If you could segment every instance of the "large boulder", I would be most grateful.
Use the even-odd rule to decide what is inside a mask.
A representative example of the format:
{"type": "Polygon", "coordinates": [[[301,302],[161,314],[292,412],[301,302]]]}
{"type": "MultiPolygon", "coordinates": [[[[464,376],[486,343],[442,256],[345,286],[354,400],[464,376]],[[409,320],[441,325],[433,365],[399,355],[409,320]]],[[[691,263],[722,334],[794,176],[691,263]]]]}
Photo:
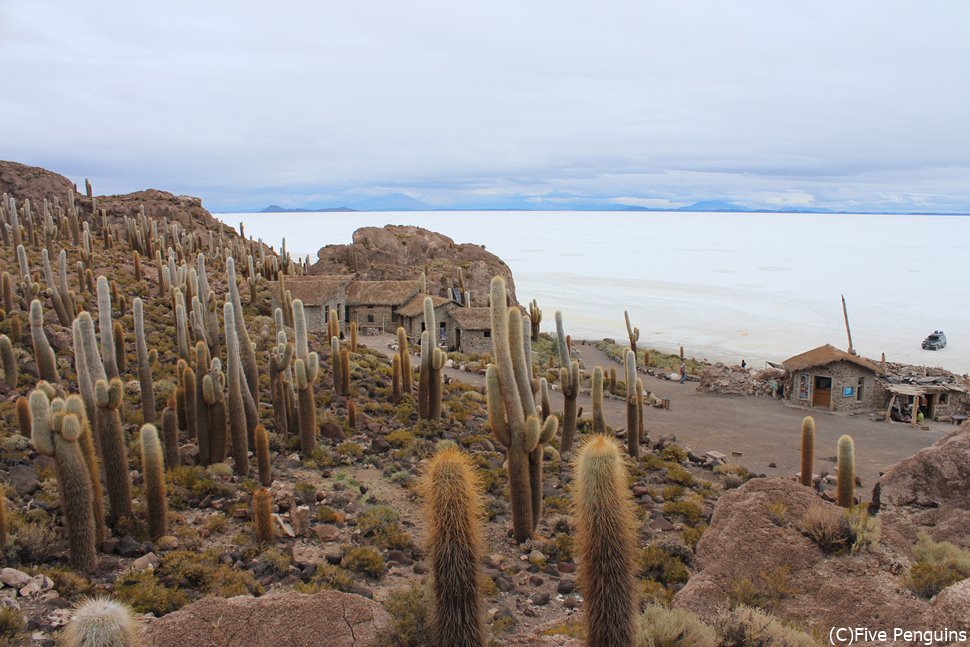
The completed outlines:
{"type": "Polygon", "coordinates": [[[824,502],[808,488],[787,479],[753,479],[739,488],[725,493],[717,502],[710,526],[698,544],[696,558],[697,571],[673,600],[674,606],[691,610],[710,621],[729,604],[730,595],[745,581],[759,587],[768,583],[788,589],[787,594],[771,601],[771,611],[785,620],[805,627],[858,626],[912,626],[913,620],[928,612],[930,605],[907,590],[899,576],[906,564],[892,552],[878,548],[872,554],[826,556],[818,546],[797,529],[798,522],[812,505],[833,505],[824,502]],[[784,505],[784,522],[777,523],[778,504],[784,505]]]}
{"type": "Polygon", "coordinates": [[[284,645],[288,647],[314,647],[325,644],[332,647],[365,647],[373,644],[378,634],[389,626],[390,617],[380,604],[363,597],[334,591],[323,591],[313,595],[289,592],[268,595],[258,598],[243,596],[226,599],[207,596],[169,615],[147,622],[144,631],[144,647],[198,647],[204,645],[218,645],[228,647],[263,647],[269,645],[284,645]]]}
{"type": "Polygon", "coordinates": [[[418,280],[422,271],[426,272],[428,291],[438,295],[443,286],[457,287],[457,269],[462,267],[466,290],[471,292],[473,305],[486,306],[490,280],[493,276],[500,275],[505,279],[511,296],[515,303],[515,290],[511,272],[503,261],[479,244],[458,244],[447,236],[418,227],[389,225],[382,228],[367,227],[356,230],[350,245],[329,245],[319,250],[317,262],[309,270],[314,275],[355,274],[362,280],[418,280]]]}
{"type": "Polygon", "coordinates": [[[928,447],[894,465],[883,475],[874,491],[874,499],[878,499],[884,528],[884,540],[907,554],[915,542],[917,533],[922,530],[928,532],[935,541],[947,541],[970,548],[970,431],[970,423],[966,423],[957,430],[928,447]]]}

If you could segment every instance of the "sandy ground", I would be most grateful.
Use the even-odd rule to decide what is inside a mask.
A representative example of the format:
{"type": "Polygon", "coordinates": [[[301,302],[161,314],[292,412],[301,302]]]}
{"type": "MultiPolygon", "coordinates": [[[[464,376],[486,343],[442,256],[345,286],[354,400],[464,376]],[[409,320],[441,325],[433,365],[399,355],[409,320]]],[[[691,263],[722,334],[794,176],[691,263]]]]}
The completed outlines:
{"type": "MultiPolygon", "coordinates": [[[[905,424],[874,421],[863,415],[854,416],[799,408],[765,397],[729,396],[698,392],[695,383],[683,384],[642,375],[645,389],[660,397],[671,398],[671,409],[644,408],[645,427],[650,438],[655,440],[662,436],[673,436],[681,444],[698,453],[714,450],[728,454],[741,451],[743,464],[754,472],[775,476],[788,476],[797,473],[800,457],[800,426],[804,415],[814,415],[816,422],[816,470],[834,471],[837,440],[843,434],[849,434],[855,442],[857,474],[861,479],[865,493],[888,467],[926,447],[956,428],[947,424],[931,423],[931,431],[924,431],[905,424]]],[[[587,369],[597,365],[622,367],[593,345],[579,343],[574,345],[587,369]]],[[[625,401],[608,397],[603,404],[607,422],[613,428],[625,428],[625,401]]],[[[453,369],[445,369],[447,377],[478,386],[484,385],[484,376],[453,369]]],[[[390,336],[361,338],[361,342],[390,354],[388,346],[393,340],[390,336]]],[[[589,393],[579,396],[584,417],[592,413],[589,393]]],[[[551,395],[553,410],[562,410],[561,392],[553,391],[551,395]]]]}

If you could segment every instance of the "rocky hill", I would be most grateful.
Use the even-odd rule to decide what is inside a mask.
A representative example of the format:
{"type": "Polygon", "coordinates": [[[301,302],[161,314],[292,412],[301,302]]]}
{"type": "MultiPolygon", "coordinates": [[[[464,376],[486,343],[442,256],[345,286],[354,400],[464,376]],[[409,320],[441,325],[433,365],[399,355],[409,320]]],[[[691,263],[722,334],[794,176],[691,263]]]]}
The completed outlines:
{"type": "Polygon", "coordinates": [[[443,293],[445,288],[458,287],[458,269],[462,270],[465,289],[471,292],[473,305],[487,306],[488,285],[493,276],[502,276],[505,280],[512,298],[516,302],[514,283],[511,270],[499,257],[485,250],[483,246],[468,243],[458,244],[447,236],[415,226],[388,225],[382,228],[366,227],[355,231],[352,244],[343,245],[329,245],[318,251],[318,261],[311,266],[310,273],[319,275],[342,274],[356,274],[364,280],[415,280],[424,272],[429,290],[435,294],[443,293]]]}

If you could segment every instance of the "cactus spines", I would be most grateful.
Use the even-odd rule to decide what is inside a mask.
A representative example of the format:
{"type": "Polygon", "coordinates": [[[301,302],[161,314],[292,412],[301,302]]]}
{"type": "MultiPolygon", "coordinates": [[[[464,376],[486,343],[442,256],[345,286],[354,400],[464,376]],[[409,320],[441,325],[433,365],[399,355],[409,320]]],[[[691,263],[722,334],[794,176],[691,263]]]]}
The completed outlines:
{"type": "Polygon", "coordinates": [[[602,367],[596,366],[593,371],[592,378],[592,402],[593,432],[597,434],[606,434],[607,430],[603,410],[603,401],[604,379],[602,367]]]}
{"type": "Polygon", "coordinates": [[[144,477],[144,483],[148,512],[148,520],[149,534],[152,540],[167,534],[168,524],[168,513],[163,452],[156,427],[152,424],[144,424],[140,431],[142,466],[144,477]]]}
{"type": "Polygon", "coordinates": [[[488,366],[486,372],[486,389],[489,423],[496,440],[507,448],[507,461],[514,536],[517,542],[521,543],[532,537],[539,517],[541,500],[541,466],[542,444],[548,441],[557,430],[558,421],[554,416],[540,424],[529,380],[523,335],[522,317],[517,309],[507,307],[505,283],[501,276],[492,279],[490,295],[493,346],[496,362],[488,366]]]}
{"type": "Polygon", "coordinates": [[[564,401],[563,426],[560,447],[561,454],[568,456],[572,449],[578,421],[579,369],[579,362],[571,360],[566,336],[564,330],[561,312],[557,311],[555,315],[557,334],[557,343],[561,368],[560,369],[560,383],[564,401]]]}
{"type": "Polygon", "coordinates": [[[138,621],[132,610],[125,605],[107,598],[95,598],[85,600],[77,607],[72,620],[65,628],[60,638],[64,647],[137,647],[139,643],[138,621]]]}
{"type": "Polygon", "coordinates": [[[449,447],[439,451],[430,461],[421,484],[421,490],[425,500],[425,514],[428,520],[428,552],[432,569],[435,602],[433,616],[434,644],[445,646],[483,646],[484,642],[479,585],[479,565],[483,550],[482,544],[480,484],[469,457],[456,447],[449,447]]]}
{"type": "Polygon", "coordinates": [[[60,380],[57,368],[56,357],[44,330],[44,320],[42,307],[40,301],[35,299],[31,302],[29,318],[33,348],[40,378],[57,384],[60,380]]]}
{"type": "Polygon", "coordinates": [[[62,506],[68,530],[70,558],[73,567],[86,572],[92,572],[96,565],[96,530],[93,509],[93,498],[91,478],[79,444],[82,432],[81,424],[76,415],[63,413],[63,400],[57,400],[59,410],[55,413],[47,394],[39,388],[31,392],[32,427],[31,436],[35,447],[39,452],[54,458],[62,506]]]}
{"type": "Polygon", "coordinates": [[[341,364],[341,355],[339,341],[338,337],[334,336],[330,338],[331,346],[331,356],[334,391],[335,395],[342,395],[343,391],[342,379],[343,375],[341,364]]]}
{"type": "Polygon", "coordinates": [[[356,353],[358,349],[358,326],[356,321],[352,321],[350,324],[350,351],[356,353]]]}
{"type": "Polygon", "coordinates": [[[21,435],[26,437],[30,437],[31,431],[31,414],[28,399],[21,395],[17,400],[15,405],[19,430],[21,435]]]}
{"type": "Polygon", "coordinates": [[[356,429],[357,425],[357,409],[355,400],[350,399],[347,403],[347,420],[348,428],[352,431],[356,429]]]}
{"type": "Polygon", "coordinates": [[[96,420],[97,432],[100,442],[110,506],[110,522],[115,525],[120,519],[132,516],[131,499],[131,487],[127,449],[119,411],[122,398],[123,384],[116,378],[109,382],[98,380],[95,386],[95,399],[97,407],[96,420]]]}
{"type": "Polygon", "coordinates": [[[400,358],[402,377],[402,392],[409,395],[412,391],[412,378],[413,376],[409,348],[409,344],[406,332],[402,326],[397,329],[398,354],[400,358]]]}
{"type": "Polygon", "coordinates": [[[422,333],[420,345],[421,359],[419,381],[419,416],[424,419],[433,420],[440,418],[441,377],[441,369],[446,358],[443,352],[437,346],[437,327],[435,318],[433,300],[429,297],[424,298],[424,319],[425,329],[422,333]]]}
{"type": "Polygon", "coordinates": [[[392,356],[392,403],[397,404],[402,400],[402,380],[401,361],[399,353],[392,356]]]}
{"type": "Polygon", "coordinates": [[[190,439],[195,440],[198,438],[198,412],[196,375],[194,370],[187,364],[181,375],[182,387],[187,428],[190,439]]]}
{"type": "Polygon", "coordinates": [[[815,438],[815,422],[813,416],[804,416],[801,428],[801,463],[800,480],[801,484],[808,487],[812,487],[813,483],[813,470],[815,438]]]}
{"type": "Polygon", "coordinates": [[[626,327],[630,343],[630,350],[633,351],[635,358],[637,353],[637,348],[636,344],[639,339],[640,333],[639,328],[631,326],[631,324],[628,311],[624,310],[624,315],[626,327]]]}
{"type": "Polygon", "coordinates": [[[539,391],[540,395],[540,405],[541,417],[544,422],[551,414],[551,406],[549,396],[549,390],[547,378],[541,378],[539,382],[540,387],[539,391]]]}
{"type": "Polygon", "coordinates": [[[637,377],[635,384],[635,391],[636,403],[638,414],[638,434],[639,442],[642,443],[645,437],[644,428],[644,417],[643,413],[644,397],[644,387],[641,379],[637,377]]]}
{"type": "MultiPolygon", "coordinates": [[[[284,435],[288,433],[292,411],[292,383],[291,379],[294,350],[293,344],[287,341],[286,333],[282,329],[277,334],[278,345],[270,352],[269,363],[269,370],[274,413],[277,433],[284,435]]],[[[281,311],[277,308],[276,312],[281,315],[281,311]]]]}
{"type": "Polygon", "coordinates": [[[837,464],[837,494],[836,501],[838,506],[847,508],[854,505],[855,469],[854,442],[849,435],[843,435],[838,439],[837,464]]]}
{"type": "Polygon", "coordinates": [[[107,278],[99,275],[97,283],[98,311],[102,361],[106,375],[110,379],[120,377],[114,347],[110,286],[107,278]]]}
{"type": "Polygon", "coordinates": [[[244,378],[241,363],[239,349],[240,343],[238,338],[234,321],[234,311],[232,303],[228,302],[224,304],[224,324],[226,332],[227,354],[228,414],[231,448],[234,465],[234,472],[240,476],[247,476],[249,472],[248,451],[248,434],[246,426],[246,414],[242,390],[244,378]]]}
{"type": "MultiPolygon", "coordinates": [[[[316,449],[318,431],[314,390],[314,384],[319,374],[319,358],[316,352],[309,352],[307,343],[305,313],[302,301],[296,298],[292,306],[296,344],[295,348],[296,358],[293,364],[293,371],[298,397],[298,415],[300,426],[300,437],[301,451],[306,458],[316,449]]],[[[337,370],[334,370],[334,379],[337,380],[337,370]]],[[[333,356],[335,361],[339,354],[333,356]]],[[[332,344],[336,338],[331,338],[332,344]]]]}
{"type": "Polygon", "coordinates": [[[0,365],[2,365],[3,375],[4,382],[11,388],[16,388],[18,379],[18,367],[10,338],[6,335],[0,335],[0,365]]]}
{"type": "Polygon", "coordinates": [[[628,454],[635,459],[639,459],[639,447],[640,443],[639,432],[640,423],[639,418],[640,412],[636,392],[637,375],[636,370],[636,353],[632,350],[628,350],[625,357],[626,407],[628,454]]]}
{"type": "Polygon", "coordinates": [[[16,313],[8,315],[10,322],[9,329],[10,333],[9,335],[13,343],[21,343],[23,337],[21,319],[16,313]]]}
{"type": "Polygon", "coordinates": [[[542,319],[542,311],[538,306],[537,302],[534,298],[529,307],[529,315],[531,326],[531,342],[539,342],[540,323],[542,319]]]}
{"type": "Polygon", "coordinates": [[[634,644],[637,600],[635,573],[636,534],[634,527],[635,516],[619,449],[613,438],[595,434],[579,451],[576,461],[574,516],[579,563],[579,585],[584,598],[586,641],[587,647],[630,647],[634,644]]]}
{"type": "Polygon", "coordinates": [[[144,307],[141,298],[135,298],[133,302],[133,312],[136,342],[136,352],[138,367],[138,376],[144,423],[154,423],[156,418],[151,355],[147,345],[144,326],[144,307]]]}
{"type": "Polygon", "coordinates": [[[339,338],[339,320],[336,308],[331,308],[328,312],[328,318],[327,322],[328,326],[328,338],[332,339],[335,338],[339,338]]]}
{"type": "MultiPolygon", "coordinates": [[[[229,294],[234,316],[233,320],[237,337],[244,379],[253,401],[257,407],[259,402],[258,385],[258,370],[254,348],[249,336],[245,323],[238,286],[235,273],[235,263],[233,258],[229,257],[226,262],[227,279],[229,286],[229,294]]],[[[257,421],[252,421],[251,427],[254,428],[257,421]]]]}
{"type": "Polygon", "coordinates": [[[255,452],[257,460],[258,471],[260,483],[265,487],[270,487],[273,480],[271,469],[268,432],[262,424],[256,426],[254,434],[255,444],[255,452]]]}
{"type": "Polygon", "coordinates": [[[133,259],[134,275],[135,281],[140,283],[142,278],[142,272],[141,257],[138,251],[132,251],[133,259]]]}
{"type": "MultiPolygon", "coordinates": [[[[162,431],[165,455],[165,464],[171,467],[180,465],[178,437],[178,425],[176,409],[176,402],[174,396],[167,401],[167,404],[162,413],[162,431]]],[[[200,444],[200,458],[202,454],[201,442],[200,444]]],[[[208,452],[208,445],[206,448],[208,452]]],[[[204,465],[208,463],[201,463],[204,465]]]]}
{"type": "Polygon", "coordinates": [[[254,526],[254,530],[257,542],[263,544],[271,544],[273,539],[272,498],[269,491],[264,487],[259,489],[253,494],[252,501],[252,514],[254,526]]]}

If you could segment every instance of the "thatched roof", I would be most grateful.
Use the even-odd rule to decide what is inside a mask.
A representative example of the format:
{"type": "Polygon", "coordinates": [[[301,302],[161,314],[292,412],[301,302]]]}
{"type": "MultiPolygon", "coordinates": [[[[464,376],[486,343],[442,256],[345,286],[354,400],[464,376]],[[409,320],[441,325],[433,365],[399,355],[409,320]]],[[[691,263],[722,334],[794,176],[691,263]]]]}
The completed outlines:
{"type": "Polygon", "coordinates": [[[465,330],[491,330],[491,310],[487,307],[457,307],[450,311],[449,315],[455,322],[458,327],[465,330]]]}
{"type": "Polygon", "coordinates": [[[791,371],[802,370],[813,367],[827,365],[841,361],[849,362],[875,373],[881,373],[881,369],[876,363],[861,357],[853,355],[827,344],[792,357],[782,363],[785,369],[791,371]]]}
{"type": "Polygon", "coordinates": [[[454,302],[444,297],[428,295],[424,293],[418,293],[405,304],[398,309],[397,313],[405,317],[414,317],[423,315],[424,301],[425,297],[431,296],[434,309],[454,302]]]}
{"type": "MultiPolygon", "coordinates": [[[[290,291],[292,298],[301,300],[307,306],[320,306],[342,296],[343,292],[354,277],[347,275],[329,275],[327,276],[293,277],[286,278],[285,283],[286,289],[290,291]]],[[[272,281],[269,286],[278,302],[282,302],[278,281],[272,281]]]]}
{"type": "Polygon", "coordinates": [[[412,281],[390,280],[388,281],[355,281],[350,284],[347,290],[347,305],[352,306],[402,306],[420,291],[420,281],[412,281]]]}

